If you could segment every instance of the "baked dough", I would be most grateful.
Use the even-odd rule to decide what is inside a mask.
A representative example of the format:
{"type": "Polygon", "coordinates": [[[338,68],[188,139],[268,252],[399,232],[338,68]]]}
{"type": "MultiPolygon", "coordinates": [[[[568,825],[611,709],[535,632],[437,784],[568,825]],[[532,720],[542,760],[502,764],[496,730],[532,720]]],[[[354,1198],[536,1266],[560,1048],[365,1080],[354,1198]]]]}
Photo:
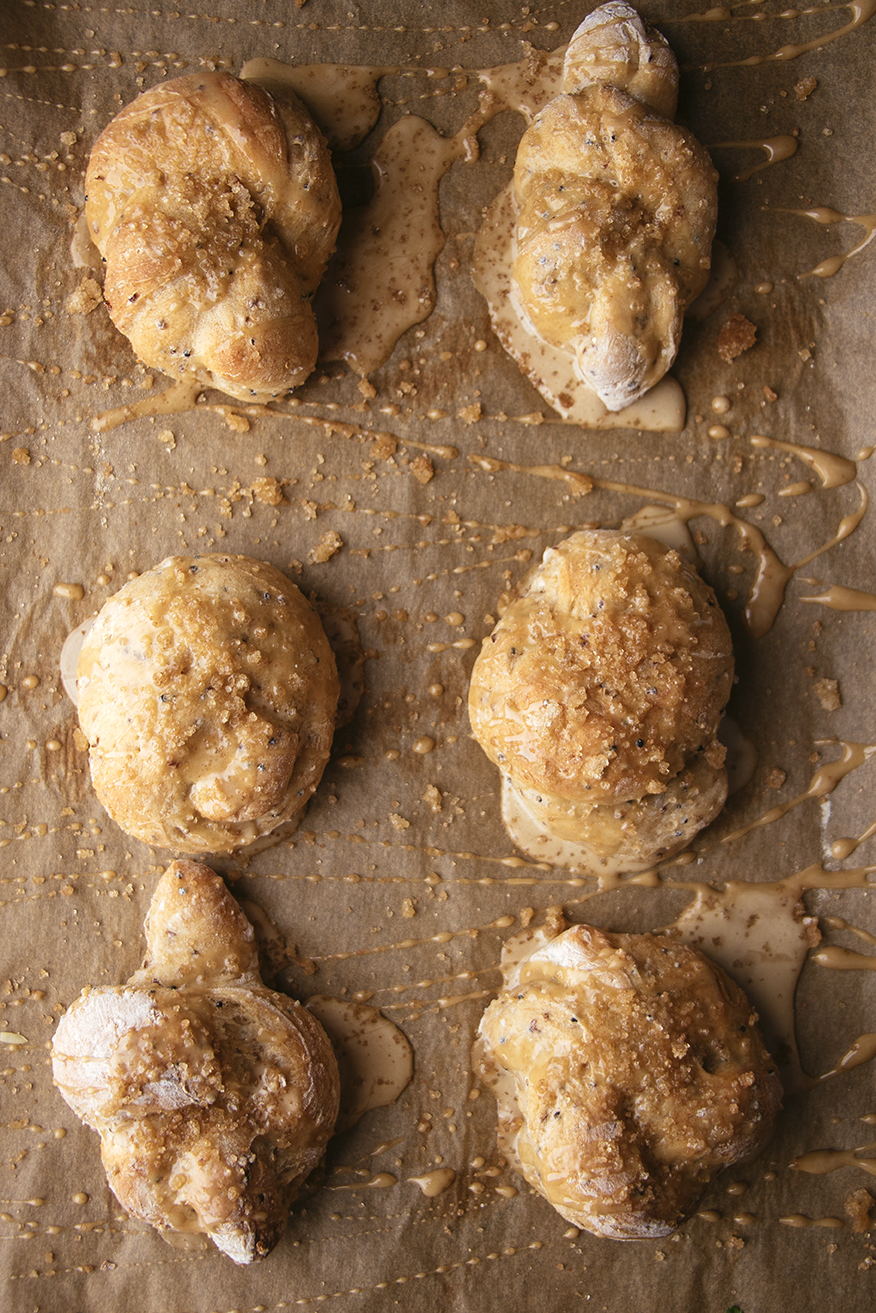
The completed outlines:
{"type": "Polygon", "coordinates": [[[266,401],[305,381],[317,362],[317,328],[310,301],[334,249],[342,211],[328,149],[304,105],[290,92],[271,94],[258,86],[219,72],[184,76],[150,89],[121,111],[95,142],[86,174],[86,217],[89,234],[106,262],[104,297],[114,323],[129,339],[140,360],[175,379],[215,387],[239,399],[266,401]]]}
{"type": "Polygon", "coordinates": [[[781,1083],[756,1027],[757,1017],[740,988],[702,954],[674,940],[653,935],[610,934],[582,924],[564,931],[513,969],[503,991],[484,1013],[475,1050],[475,1070],[495,1090],[499,1104],[499,1144],[530,1183],[570,1222],[599,1236],[627,1240],[668,1235],[695,1207],[707,1183],[723,1168],[754,1155],[763,1147],[781,1103],[781,1083]]]}
{"type": "Polygon", "coordinates": [[[591,853],[583,869],[639,870],[680,849],[719,812],[726,797],[725,751],[716,734],[731,688],[734,669],[729,629],[712,591],[679,552],[647,535],[605,530],[581,530],[546,552],[481,648],[472,672],[468,709],[475,737],[510,782],[535,822],[555,837],[580,844],[591,853]]]}
{"type": "Polygon", "coordinates": [[[638,399],[664,376],[677,354],[684,311],[707,283],[717,212],[717,175],[706,152],[691,133],[671,123],[677,100],[678,67],[666,41],[627,4],[610,3],[595,11],[579,26],[566,52],[562,93],[541,111],[521,138],[513,175],[518,215],[512,283],[521,315],[548,344],[573,350],[580,378],[593,387],[608,410],[617,411],[638,399]]]}
{"type": "Polygon", "coordinates": [[[321,778],[331,747],[339,689],[334,657],[316,613],[298,589],[274,567],[244,556],[171,557],[127,584],[105,604],[83,644],[77,668],[80,725],[88,740],[93,785],[107,811],[125,831],[145,842],[189,854],[233,851],[264,837],[300,813],[321,778]]]}
{"type": "Polygon", "coordinates": [[[203,1232],[237,1264],[247,1264],[268,1254],[283,1234],[289,1206],[307,1177],[320,1162],[334,1126],[339,1104],[338,1071],[329,1041],[318,1022],[300,1004],[263,986],[252,927],[220,878],[199,863],[178,860],[170,865],[157,886],[146,922],[147,951],[144,965],[124,986],[87,988],[62,1018],[54,1037],[52,1057],[55,1083],[72,1110],[101,1136],[102,1158],[110,1187],[127,1212],[163,1232],[203,1232]]]}

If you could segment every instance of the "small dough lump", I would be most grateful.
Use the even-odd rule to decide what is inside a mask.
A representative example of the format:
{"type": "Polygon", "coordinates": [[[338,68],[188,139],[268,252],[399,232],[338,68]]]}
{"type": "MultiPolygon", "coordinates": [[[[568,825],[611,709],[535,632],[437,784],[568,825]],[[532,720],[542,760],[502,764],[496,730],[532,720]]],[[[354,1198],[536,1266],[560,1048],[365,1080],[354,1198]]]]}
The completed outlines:
{"type": "Polygon", "coordinates": [[[582,924],[564,931],[513,969],[504,989],[483,1015],[475,1051],[475,1071],[496,1093],[499,1105],[499,1148],[567,1221],[598,1236],[623,1240],[667,1236],[694,1209],[707,1183],[723,1168],[756,1154],[764,1145],[781,1102],[781,1083],[756,1026],[757,1016],[740,988],[704,955],[674,940],[653,935],[611,934],[582,924]]]}
{"type": "Polygon", "coordinates": [[[150,844],[190,854],[232,851],[260,839],[298,815],[319,782],[329,756],[339,692],[335,660],[318,616],[296,586],[271,565],[242,556],[171,557],[127,584],[105,604],[82,647],[77,670],[80,724],[88,740],[93,785],[106,810],[126,832],[150,844]]]}

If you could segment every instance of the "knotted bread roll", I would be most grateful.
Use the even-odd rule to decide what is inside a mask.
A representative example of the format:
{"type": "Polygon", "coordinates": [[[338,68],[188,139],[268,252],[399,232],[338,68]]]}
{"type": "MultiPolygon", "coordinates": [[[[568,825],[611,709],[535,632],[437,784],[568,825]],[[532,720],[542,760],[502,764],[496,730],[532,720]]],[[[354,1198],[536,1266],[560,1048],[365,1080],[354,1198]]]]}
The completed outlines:
{"type": "Polygon", "coordinates": [[[147,952],[144,965],[124,986],[87,988],[63,1016],[54,1038],[52,1056],[55,1083],[72,1110],[101,1136],[101,1154],[110,1187],[127,1212],[164,1233],[202,1232],[239,1265],[267,1255],[283,1235],[290,1203],[322,1158],[335,1124],[339,1101],[338,1070],[328,1038],[316,1019],[300,1004],[263,986],[252,927],[218,876],[197,862],[177,861],[170,865],[157,886],[146,922],[147,952]]]}
{"type": "Polygon", "coordinates": [[[706,151],[689,132],[670,122],[676,107],[678,75],[675,59],[661,34],[646,26],[629,4],[610,3],[593,12],[577,29],[566,53],[562,94],[549,103],[529,126],[519,145],[513,180],[518,212],[512,282],[519,309],[538,335],[551,345],[572,349],[581,378],[593,387],[609,411],[617,411],[636,400],[662,378],[677,354],[684,310],[706,285],[717,212],[716,174],[706,151]]]}
{"type": "Polygon", "coordinates": [[[475,737],[501,771],[516,801],[545,835],[576,845],[574,867],[594,874],[642,870],[683,847],[719,813],[728,792],[724,749],[716,734],[731,689],[734,669],[729,629],[712,590],[677,551],[647,535],[607,530],[581,530],[547,551],[482,647],[472,671],[468,709],[475,737]]]}
{"type": "Polygon", "coordinates": [[[328,149],[305,107],[291,92],[276,96],[223,72],[184,76],[151,89],[121,111],[95,142],[86,176],[88,232],[106,262],[104,295],[111,317],[142,361],[175,379],[215,387],[241,400],[266,401],[305,381],[317,358],[317,328],[310,301],[335,246],[341,209],[328,149]]]}
{"type": "Polygon", "coordinates": [[[483,1015],[475,1051],[475,1071],[495,1091],[499,1106],[499,1146],[532,1186],[570,1222],[598,1236],[623,1240],[664,1237],[693,1211],[708,1181],[724,1167],[753,1156],[763,1147],[781,1103],[781,1082],[756,1026],[757,1016],[740,988],[706,956],[683,944],[657,935],[610,934],[589,926],[576,924],[507,971],[504,989],[483,1015]]]}
{"type": "Polygon", "coordinates": [[[128,583],[105,604],[83,644],[77,668],[80,725],[88,740],[93,785],[106,810],[126,832],[150,844],[186,853],[230,852],[262,839],[299,816],[321,777],[331,749],[339,691],[335,659],[318,616],[297,587],[271,565],[242,556],[215,554],[198,557],[171,557],[128,583]]]}

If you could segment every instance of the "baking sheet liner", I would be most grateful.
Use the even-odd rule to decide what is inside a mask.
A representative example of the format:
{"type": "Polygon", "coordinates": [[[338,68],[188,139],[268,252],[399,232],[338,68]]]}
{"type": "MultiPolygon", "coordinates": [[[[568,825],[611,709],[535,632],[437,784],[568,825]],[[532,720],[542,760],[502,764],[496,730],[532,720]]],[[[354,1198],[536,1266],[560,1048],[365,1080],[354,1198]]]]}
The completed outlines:
{"type": "MultiPolygon", "coordinates": [[[[683,433],[588,432],[560,423],[495,340],[469,268],[482,210],[508,181],[523,118],[504,112],[480,130],[480,159],[454,162],[439,186],[444,247],[435,264],[436,308],[402,336],[366,398],[346,366],[326,363],[277,416],[224,414],[202,407],[97,432],[91,420],[104,410],[157,394],[100,305],[85,316],[64,309],[86,276],[69,255],[90,144],[117,108],[167,76],[267,57],[293,62],[393,65],[380,84],[382,116],[369,138],[337,162],[359,186],[375,146],[400,115],[419,114],[448,136],[476,109],[478,83],[468,72],[562,45],[590,7],[587,3],[442,5],[214,0],[207,8],[9,2],[2,13],[3,293],[0,305],[3,665],[0,895],[3,919],[0,1231],[5,1308],[179,1313],[307,1307],[326,1300],[347,1309],[633,1308],[870,1308],[876,1250],[845,1213],[846,1198],[873,1183],[873,1067],[863,1063],[788,1100],[773,1142],[759,1162],[717,1180],[696,1216],[670,1240],[619,1244],[576,1235],[496,1157],[493,1098],[476,1090],[468,1053],[505,937],[555,905],[617,931],[666,925],[691,894],[637,883],[604,892],[564,871],[519,864],[498,818],[499,776],[470,737],[464,704],[470,667],[502,594],[549,544],[581,524],[615,525],[664,493],[731,507],[791,565],[831,540],[871,486],[874,248],[864,246],[827,277],[807,276],[823,260],[851,252],[872,230],[874,5],[817,5],[797,15],[772,2],[710,10],[652,2],[643,12],[663,28],[682,64],[680,115],[711,148],[721,175],[719,237],[730,258],[723,294],[707,317],[687,324],[675,370],[689,404],[683,433]],[[394,1106],[373,1112],[330,1146],[324,1187],[293,1210],[285,1240],[265,1263],[240,1271],[208,1246],[180,1252],[122,1214],[103,1181],[96,1135],[78,1124],[51,1085],[48,1045],[59,1015],[86,984],[120,983],[140,963],[142,919],[167,856],[122,836],[94,798],[57,667],[63,639],[127,578],[175,552],[236,551],[270,560],[322,603],[353,612],[366,653],[366,691],[296,837],[242,867],[225,863],[239,893],[264,908],[290,946],[280,983],[293,994],[365,995],[399,1024],[415,1048],[415,1080],[394,1106]],[[793,445],[824,449],[857,461],[856,479],[827,488],[793,445]],[[718,333],[735,310],[757,325],[757,345],[729,363],[718,356],[718,333]],[[589,493],[532,466],[571,470],[656,495],[599,486],[589,493]],[[817,1149],[848,1151],[820,1175],[791,1169],[793,1159],[817,1149]],[[412,1179],[440,1166],[456,1173],[444,1192],[428,1198],[412,1179]],[[322,564],[308,557],[331,530],[344,545],[322,564]],[[282,503],[259,499],[265,477],[280,482],[282,503]],[[792,448],[752,444],[759,433],[792,448]]],[[[696,863],[663,873],[676,880],[774,882],[813,866],[831,874],[867,867],[873,843],[833,848],[873,823],[869,753],[826,795],[817,770],[873,739],[872,515],[791,578],[772,628],[753,638],[743,616],[757,561],[734,526],[704,513],[690,520],[705,571],[734,629],[738,677],[730,711],[758,753],[754,776],[693,846],[696,863]],[[810,600],[841,584],[848,610],[810,600]],[[722,841],[799,798],[779,819],[722,841]]],[[[806,1072],[827,1073],[874,1024],[872,896],[816,873],[805,902],[829,944],[863,954],[853,970],[805,964],[796,993],[797,1035],[806,1072]]]]}

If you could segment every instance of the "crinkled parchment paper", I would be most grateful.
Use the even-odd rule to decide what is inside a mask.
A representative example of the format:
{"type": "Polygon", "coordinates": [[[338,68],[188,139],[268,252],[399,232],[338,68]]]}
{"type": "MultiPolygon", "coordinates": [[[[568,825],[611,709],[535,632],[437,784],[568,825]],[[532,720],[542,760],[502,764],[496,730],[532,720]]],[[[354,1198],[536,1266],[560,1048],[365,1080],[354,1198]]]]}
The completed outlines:
{"type": "MultiPolygon", "coordinates": [[[[468,1052],[505,937],[556,905],[618,931],[666,925],[692,894],[654,881],[611,889],[515,858],[498,816],[499,776],[470,738],[464,703],[470,666],[504,589],[571,526],[617,523],[663,495],[723,504],[762,533],[789,566],[832,540],[872,483],[874,246],[864,247],[825,278],[808,272],[861,243],[876,204],[872,167],[876,25],[865,5],[818,4],[797,15],[772,0],[717,9],[653,0],[643,10],[663,27],[683,66],[680,115],[711,148],[722,178],[719,232],[730,270],[707,316],[687,324],[676,370],[689,404],[683,433],[588,432],[560,423],[496,342],[469,268],[481,211],[508,181],[522,117],[505,112],[482,128],[478,161],[457,160],[443,179],[435,311],[406,332],[366,389],[344,365],[325,364],[276,418],[200,409],[94,430],[101,411],[158,394],[99,304],[88,313],[87,273],[69,255],[90,144],[119,106],[168,76],[215,66],[237,71],[251,58],[399,67],[381,80],[382,119],[363,145],[338,162],[357,185],[389,124],[410,113],[453,135],[477,105],[476,70],[562,45],[590,3],[414,2],[215,0],[207,6],[7,0],[0,17],[3,289],[0,307],[3,664],[0,893],[3,925],[0,1198],[4,1308],[63,1312],[224,1313],[295,1307],[499,1309],[861,1309],[873,1307],[876,1249],[846,1213],[846,1200],[875,1182],[873,1066],[863,1062],[790,1098],[768,1152],[713,1185],[697,1215],[670,1240],[619,1244],[576,1235],[496,1157],[493,1097],[474,1086],[468,1052]],[[295,838],[234,869],[235,889],[270,916],[290,947],[279,980],[293,994],[365,995],[401,1026],[415,1048],[415,1080],[395,1106],[373,1112],[330,1146],[324,1187],[294,1210],[285,1240],[264,1264],[239,1271],[210,1247],[179,1251],[123,1215],[104,1183],[96,1136],[78,1124],[52,1086],[48,1047],[58,1017],[86,984],[119,983],[140,963],[142,922],[159,871],[169,858],[122,836],[95,800],[57,668],[62,640],[126,580],[175,551],[248,552],[284,569],[321,603],[353,611],[367,655],[367,690],[295,838]],[[757,345],[727,363],[718,354],[719,331],[735,311],[757,326],[757,345]],[[857,477],[826,488],[799,445],[857,459],[857,477]],[[552,465],[645,491],[579,487],[525,468],[552,465]],[[413,1180],[440,1166],[456,1176],[431,1198],[413,1180]],[[819,1175],[789,1165],[814,1150],[833,1150],[819,1175]],[[342,545],[324,562],[310,555],[333,532],[342,545]],[[518,467],[485,469],[473,456],[518,467]]],[[[665,870],[666,880],[776,882],[814,866],[806,902],[833,954],[804,965],[795,1005],[802,1066],[813,1077],[830,1071],[875,1024],[873,910],[859,870],[873,857],[872,841],[853,845],[873,821],[872,765],[860,764],[873,733],[873,514],[792,577],[772,628],[754,638],[743,619],[758,560],[721,512],[691,519],[705,572],[734,628],[739,675],[730,710],[758,757],[753,777],[694,845],[695,863],[665,870]],[[817,772],[845,754],[852,768],[839,783],[817,772]],[[736,838],[738,830],[797,799],[783,815],[736,838]]]]}

